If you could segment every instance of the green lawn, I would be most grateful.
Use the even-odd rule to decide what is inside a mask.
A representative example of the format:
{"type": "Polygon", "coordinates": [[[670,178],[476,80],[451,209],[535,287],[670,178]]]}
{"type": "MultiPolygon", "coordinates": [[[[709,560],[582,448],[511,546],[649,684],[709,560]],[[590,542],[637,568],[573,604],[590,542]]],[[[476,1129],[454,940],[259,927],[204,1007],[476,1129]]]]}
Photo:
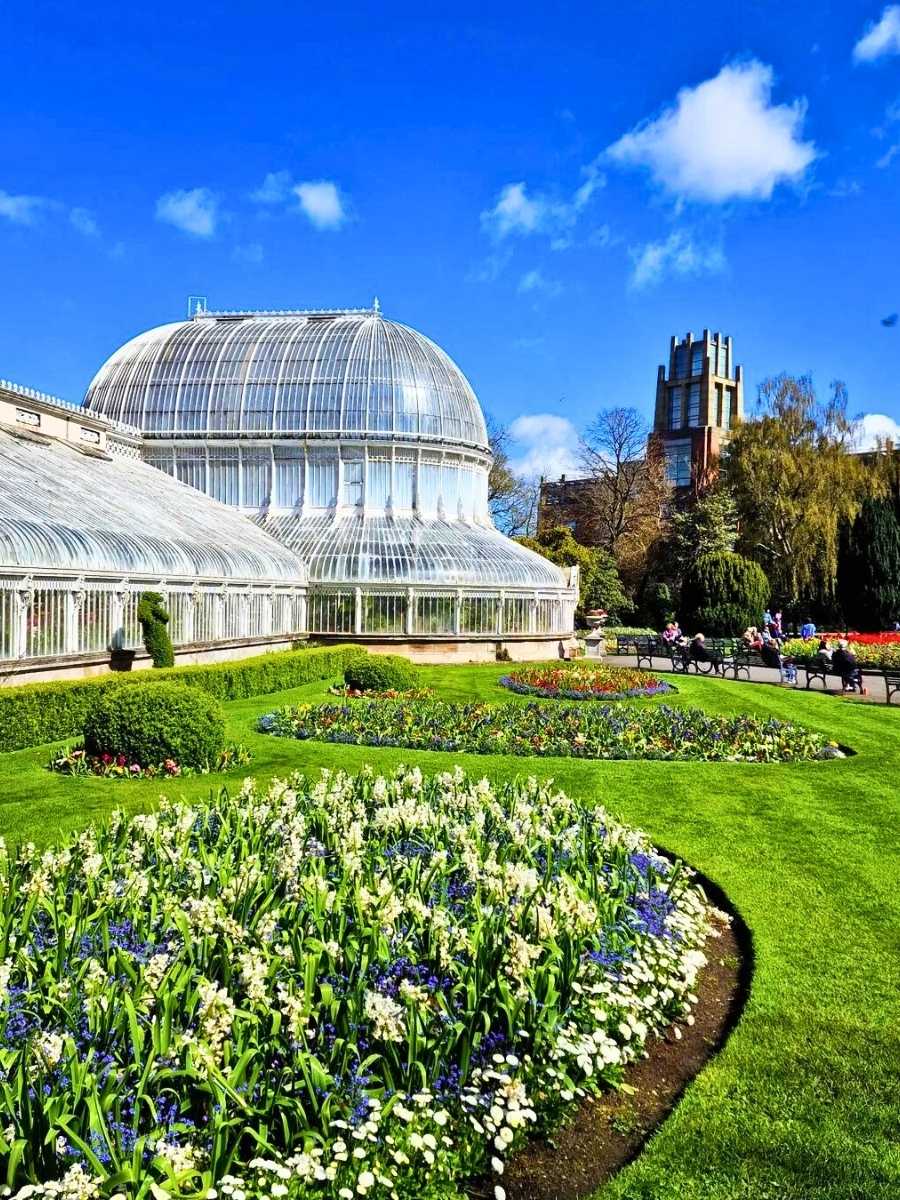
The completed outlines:
{"type": "MultiPolygon", "coordinates": [[[[404,760],[434,771],[459,761],[471,772],[500,779],[518,771],[548,776],[588,804],[601,800],[622,818],[647,830],[662,847],[681,856],[721,884],[752,929],[757,964],[752,992],[741,1022],[720,1055],[705,1069],[640,1157],[597,1195],[648,1200],[849,1200],[900,1197],[900,790],[900,711],[767,686],[692,678],[678,680],[677,704],[691,703],[716,712],[750,711],[796,719],[859,751],[847,761],[784,765],[615,762],[428,753],[277,740],[253,733],[254,717],[278,704],[324,694],[323,683],[228,705],[229,735],[252,749],[255,762],[229,779],[249,773],[262,777],[334,765],[353,771],[367,762],[386,769],[404,760]]],[[[161,791],[198,796],[229,777],[198,778],[175,783],[67,779],[44,771],[49,746],[0,756],[0,833],[10,841],[46,842],[116,807],[149,807],[161,791]]],[[[525,702],[496,686],[502,667],[423,668],[429,683],[446,699],[525,702]]]]}

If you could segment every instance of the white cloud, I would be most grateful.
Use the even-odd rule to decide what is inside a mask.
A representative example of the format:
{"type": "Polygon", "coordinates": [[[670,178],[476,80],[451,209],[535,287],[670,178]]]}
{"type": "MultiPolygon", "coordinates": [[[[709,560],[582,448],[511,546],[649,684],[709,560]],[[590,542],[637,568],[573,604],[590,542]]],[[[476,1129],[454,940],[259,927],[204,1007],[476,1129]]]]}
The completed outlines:
{"type": "Polygon", "coordinates": [[[32,225],[39,213],[51,205],[50,201],[43,197],[20,194],[14,195],[0,190],[0,216],[5,218],[16,224],[32,225]]]}
{"type": "Polygon", "coordinates": [[[630,284],[634,288],[638,289],[657,282],[667,275],[685,276],[720,273],[726,264],[722,249],[714,245],[697,245],[691,235],[677,229],[664,241],[646,243],[633,249],[631,253],[634,264],[630,284]]]}
{"type": "Polygon", "coordinates": [[[578,473],[579,467],[578,453],[579,445],[578,435],[573,423],[566,418],[547,413],[520,416],[511,423],[509,431],[512,442],[510,457],[511,467],[516,473],[526,477],[543,476],[556,479],[563,474],[572,475],[578,473]]]}
{"type": "Polygon", "coordinates": [[[99,236],[99,227],[95,217],[88,209],[77,207],[71,210],[69,216],[70,223],[78,232],[87,237],[95,237],[99,236]]]}
{"type": "Polygon", "coordinates": [[[293,190],[299,201],[301,209],[313,225],[318,229],[337,229],[346,221],[347,213],[339,190],[334,182],[324,180],[303,182],[295,186],[293,190]]]}
{"type": "Polygon", "coordinates": [[[512,257],[512,251],[506,248],[502,248],[490,254],[483,260],[472,267],[466,276],[467,282],[488,283],[496,281],[502,273],[512,257]]]}
{"type": "Polygon", "coordinates": [[[887,168],[897,155],[900,154],[900,143],[895,143],[889,147],[887,151],[876,161],[876,167],[882,169],[887,168]]]}
{"type": "Polygon", "coordinates": [[[805,99],[782,105],[772,105],[773,68],[756,60],[724,66],[719,74],[693,88],[680,89],[674,105],[666,109],[660,116],[633,129],[608,148],[608,157],[619,164],[647,167],[659,186],[681,198],[716,203],[737,199],[769,199],[777,183],[799,180],[817,154],[813,143],[800,140],[806,109],[805,99]]]}
{"type": "Polygon", "coordinates": [[[900,423],[885,414],[866,414],[856,423],[854,440],[858,450],[868,450],[876,448],[877,441],[891,440],[895,447],[900,447],[900,423]]]}
{"type": "Polygon", "coordinates": [[[158,220],[168,223],[185,232],[201,238],[208,238],[214,236],[219,215],[217,198],[209,189],[201,187],[188,190],[178,190],[164,194],[158,199],[156,207],[156,216],[158,220]]]}
{"type": "Polygon", "coordinates": [[[512,235],[524,236],[539,234],[554,236],[560,249],[569,243],[561,236],[573,227],[582,211],[586,208],[596,191],[604,186],[605,178],[594,161],[581,169],[585,180],[575,190],[569,200],[562,200],[544,192],[529,194],[527,184],[523,181],[506,184],[499,192],[493,207],[481,213],[481,223],[486,232],[499,239],[512,235]]]}
{"type": "Polygon", "coordinates": [[[521,293],[541,292],[548,296],[558,296],[563,290],[562,284],[558,281],[551,279],[547,279],[539,268],[535,268],[526,272],[520,277],[517,290],[521,293]]]}
{"type": "Polygon", "coordinates": [[[286,203],[290,198],[293,184],[290,172],[285,170],[276,172],[269,172],[265,177],[262,185],[251,194],[251,199],[260,204],[269,205],[286,203]]]}
{"type": "Polygon", "coordinates": [[[871,62],[889,55],[900,54],[900,5],[888,5],[884,10],[878,22],[870,26],[853,48],[853,58],[856,63],[871,62]]]}
{"type": "Polygon", "coordinates": [[[842,177],[829,189],[828,195],[837,198],[846,198],[862,194],[862,186],[857,180],[849,179],[842,177]]]}
{"type": "Polygon", "coordinates": [[[253,265],[258,265],[264,260],[264,247],[259,243],[255,242],[253,243],[236,245],[232,252],[232,258],[235,262],[253,265]]]}

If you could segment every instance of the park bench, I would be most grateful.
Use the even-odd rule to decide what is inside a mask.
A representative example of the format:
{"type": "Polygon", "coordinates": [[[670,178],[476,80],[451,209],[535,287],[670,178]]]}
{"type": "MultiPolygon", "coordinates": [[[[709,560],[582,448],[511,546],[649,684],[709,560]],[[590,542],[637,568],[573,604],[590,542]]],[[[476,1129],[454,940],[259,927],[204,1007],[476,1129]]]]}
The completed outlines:
{"type": "Polygon", "coordinates": [[[709,639],[705,645],[710,659],[705,661],[695,659],[691,654],[690,646],[669,645],[663,644],[656,650],[657,656],[666,656],[670,659],[671,669],[674,673],[689,673],[692,667],[697,674],[708,674],[714,672],[724,671],[726,664],[726,656],[724,650],[716,644],[715,640],[709,639]]]}
{"type": "Polygon", "coordinates": [[[627,655],[635,648],[636,640],[635,636],[616,636],[616,651],[617,655],[627,655]]]}
{"type": "MultiPolygon", "coordinates": [[[[843,689],[843,675],[831,666],[818,662],[809,662],[797,661],[797,668],[805,670],[806,678],[805,688],[809,689],[815,680],[821,680],[823,689],[827,691],[829,680],[838,681],[843,689]]],[[[862,686],[866,688],[866,678],[872,676],[874,672],[861,669],[860,674],[862,686]]],[[[890,690],[900,690],[900,672],[892,672],[897,687],[890,690]]],[[[888,688],[888,672],[883,670],[886,688],[888,688]]],[[[887,699],[889,704],[891,692],[888,692],[887,699]]]]}
{"type": "Polygon", "coordinates": [[[634,646],[637,659],[637,667],[640,668],[644,662],[652,670],[654,656],[658,657],[662,656],[667,652],[663,649],[663,645],[657,637],[649,636],[639,636],[632,639],[630,644],[634,646]]]}
{"type": "Polygon", "coordinates": [[[889,669],[885,668],[883,672],[886,694],[886,701],[889,705],[892,701],[892,695],[896,694],[900,694],[900,669],[889,669]]]}

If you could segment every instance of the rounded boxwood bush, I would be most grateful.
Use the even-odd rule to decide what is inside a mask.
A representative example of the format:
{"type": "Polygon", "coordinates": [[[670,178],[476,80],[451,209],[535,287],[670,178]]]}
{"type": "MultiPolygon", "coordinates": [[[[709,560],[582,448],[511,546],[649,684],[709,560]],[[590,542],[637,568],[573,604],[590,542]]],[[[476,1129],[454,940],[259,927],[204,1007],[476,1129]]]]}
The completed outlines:
{"type": "Polygon", "coordinates": [[[142,766],[157,765],[171,758],[182,767],[202,767],[213,762],[224,747],[225,739],[224,713],[219,702],[197,688],[171,683],[160,682],[116,687],[100,697],[86,719],[84,729],[85,750],[92,755],[123,755],[142,766]]]}
{"type": "Polygon", "coordinates": [[[701,632],[717,636],[737,636],[750,625],[758,624],[770,597],[770,587],[764,572],[758,564],[736,553],[720,551],[702,555],[686,574],[682,588],[681,625],[692,633],[701,632]]]}
{"type": "Polygon", "coordinates": [[[353,660],[345,669],[344,679],[348,687],[365,692],[381,692],[391,690],[403,691],[413,689],[417,683],[417,671],[413,664],[403,657],[396,655],[379,656],[370,655],[353,660]]]}

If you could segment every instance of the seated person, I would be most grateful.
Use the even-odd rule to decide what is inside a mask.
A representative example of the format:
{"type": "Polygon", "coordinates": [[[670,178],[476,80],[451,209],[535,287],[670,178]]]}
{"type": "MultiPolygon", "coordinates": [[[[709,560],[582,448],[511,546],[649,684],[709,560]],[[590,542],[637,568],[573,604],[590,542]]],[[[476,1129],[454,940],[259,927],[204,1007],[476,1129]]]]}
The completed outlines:
{"type": "Polygon", "coordinates": [[[822,664],[829,668],[832,668],[832,661],[833,653],[825,638],[820,638],[816,654],[816,659],[822,664]]]}
{"type": "Polygon", "coordinates": [[[711,663],[717,673],[721,670],[722,655],[707,648],[705,642],[705,637],[704,633],[697,633],[691,642],[689,648],[689,656],[693,661],[711,663]]]}
{"type": "Polygon", "coordinates": [[[861,671],[856,656],[849,650],[847,639],[841,639],[832,656],[832,668],[842,676],[843,690],[854,692],[858,689],[861,694],[866,694],[866,690],[863,686],[861,671]]]}
{"type": "Polygon", "coordinates": [[[671,645],[675,643],[680,635],[680,630],[675,622],[668,622],[661,634],[661,640],[667,645],[671,645]]]}
{"type": "Polygon", "coordinates": [[[815,623],[808,619],[801,627],[800,634],[801,638],[806,641],[812,640],[816,636],[817,630],[815,623]]]}
{"type": "Polygon", "coordinates": [[[765,666],[778,670],[782,682],[795,683],[797,677],[796,668],[791,660],[785,660],[780,650],[778,643],[774,639],[770,638],[764,642],[760,650],[760,656],[765,666]]]}

